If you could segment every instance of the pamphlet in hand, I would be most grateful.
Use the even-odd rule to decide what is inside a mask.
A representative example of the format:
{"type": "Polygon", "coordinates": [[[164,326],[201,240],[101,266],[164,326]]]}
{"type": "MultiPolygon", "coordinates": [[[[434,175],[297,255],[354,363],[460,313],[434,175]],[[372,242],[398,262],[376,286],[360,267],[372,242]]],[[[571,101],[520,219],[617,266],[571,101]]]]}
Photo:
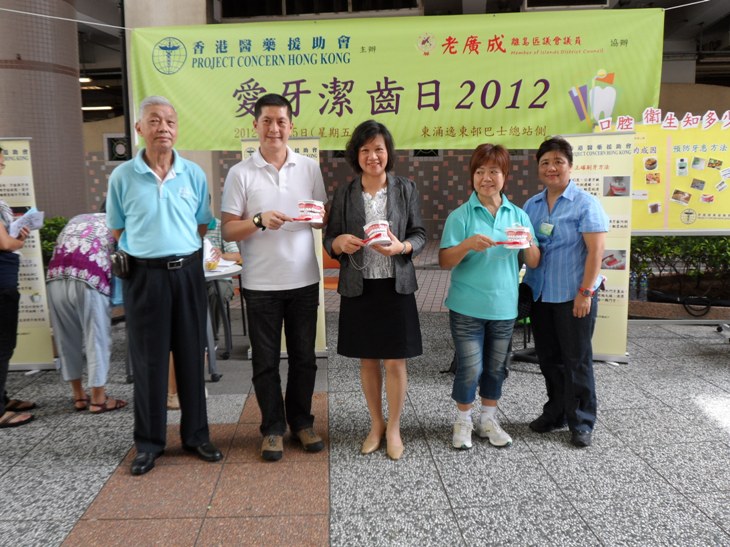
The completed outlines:
{"type": "Polygon", "coordinates": [[[32,207],[22,216],[13,221],[10,225],[8,232],[11,237],[17,238],[22,228],[26,227],[30,230],[35,230],[39,229],[43,226],[44,216],[44,212],[38,210],[34,207],[32,207]]]}

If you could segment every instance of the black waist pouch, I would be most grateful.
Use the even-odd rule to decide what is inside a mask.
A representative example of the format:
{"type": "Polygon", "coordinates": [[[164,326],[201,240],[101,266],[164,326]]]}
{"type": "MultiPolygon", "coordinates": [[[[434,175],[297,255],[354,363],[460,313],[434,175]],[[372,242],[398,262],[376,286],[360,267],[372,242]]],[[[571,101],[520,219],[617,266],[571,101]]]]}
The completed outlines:
{"type": "Polygon", "coordinates": [[[110,255],[112,272],[116,276],[122,279],[130,278],[131,273],[131,257],[126,252],[119,250],[110,255]]]}

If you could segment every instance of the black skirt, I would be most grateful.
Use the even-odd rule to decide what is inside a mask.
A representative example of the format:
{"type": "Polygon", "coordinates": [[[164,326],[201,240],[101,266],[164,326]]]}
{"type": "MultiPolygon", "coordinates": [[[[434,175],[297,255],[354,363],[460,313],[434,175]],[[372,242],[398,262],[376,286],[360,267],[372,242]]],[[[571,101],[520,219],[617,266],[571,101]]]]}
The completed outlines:
{"type": "Polygon", "coordinates": [[[395,278],[364,280],[363,294],[357,297],[341,297],[338,338],[338,354],[348,357],[370,359],[401,359],[414,357],[422,354],[422,341],[415,294],[402,295],[395,291],[395,278]]]}

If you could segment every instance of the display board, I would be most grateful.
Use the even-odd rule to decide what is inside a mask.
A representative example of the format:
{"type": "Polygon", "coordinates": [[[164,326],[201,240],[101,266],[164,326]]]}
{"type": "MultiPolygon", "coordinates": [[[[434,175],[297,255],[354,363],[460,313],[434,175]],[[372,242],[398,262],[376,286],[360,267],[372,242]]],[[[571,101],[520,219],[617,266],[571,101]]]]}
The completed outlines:
{"type": "Polygon", "coordinates": [[[544,138],[556,134],[589,133],[596,124],[619,113],[639,119],[646,106],[658,106],[663,48],[663,9],[634,9],[630,10],[596,10],[418,17],[364,18],[171,27],[138,28],[132,32],[130,64],[135,105],[148,95],[164,95],[177,107],[182,130],[177,145],[180,150],[239,150],[241,139],[256,137],[252,127],[254,102],[264,93],[280,93],[291,100],[294,111],[294,136],[319,138],[323,149],[343,149],[355,126],[372,117],[388,126],[399,149],[471,149],[488,140],[513,148],[536,149],[544,138]]]}
{"type": "MultiPolygon", "coordinates": [[[[20,294],[17,345],[10,363],[10,370],[52,368],[54,360],[42,254],[39,230],[32,230],[20,252],[19,289],[20,294]]],[[[0,145],[3,149],[6,167],[0,178],[0,196],[13,210],[18,217],[36,205],[31,160],[30,143],[29,139],[0,139],[0,145]]]]}
{"type": "Polygon", "coordinates": [[[578,185],[598,198],[609,218],[609,231],[606,236],[605,248],[602,259],[601,274],[606,277],[605,290],[599,292],[599,304],[596,326],[592,342],[595,359],[622,362],[627,362],[629,264],[632,222],[632,206],[634,133],[604,133],[567,136],[573,148],[574,158],[572,178],[578,185]]]}
{"type": "Polygon", "coordinates": [[[701,115],[687,113],[680,120],[671,112],[663,113],[655,109],[648,109],[644,116],[644,124],[636,126],[636,138],[634,150],[634,182],[631,193],[633,204],[632,224],[634,235],[662,235],[670,233],[680,235],[730,235],[730,113],[729,109],[719,116],[714,110],[701,115]]]}

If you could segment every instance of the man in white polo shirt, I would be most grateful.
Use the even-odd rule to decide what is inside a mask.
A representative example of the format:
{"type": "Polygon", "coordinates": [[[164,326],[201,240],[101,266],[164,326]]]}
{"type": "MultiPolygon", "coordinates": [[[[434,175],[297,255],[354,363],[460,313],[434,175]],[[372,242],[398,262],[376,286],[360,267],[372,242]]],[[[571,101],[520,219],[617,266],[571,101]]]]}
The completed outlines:
{"type": "Polygon", "coordinates": [[[283,438],[287,425],[306,451],[319,452],[325,445],[313,429],[314,417],[310,412],[316,372],[315,340],[319,294],[319,270],[314,248],[312,227],[324,226],[292,222],[298,215],[298,202],[302,200],[326,201],[323,179],[318,163],[291,150],[287,145],[292,128],[292,106],[282,95],[268,94],[257,99],[254,110],[254,127],[259,137],[260,146],[253,156],[231,168],[226,179],[222,203],[223,238],[228,241],[240,241],[243,266],[242,276],[252,352],[253,384],[262,416],[261,432],[264,437],[261,453],[264,460],[279,461],[283,454],[283,438]],[[282,393],[279,369],[282,324],[285,330],[289,367],[285,398],[282,393]]]}

